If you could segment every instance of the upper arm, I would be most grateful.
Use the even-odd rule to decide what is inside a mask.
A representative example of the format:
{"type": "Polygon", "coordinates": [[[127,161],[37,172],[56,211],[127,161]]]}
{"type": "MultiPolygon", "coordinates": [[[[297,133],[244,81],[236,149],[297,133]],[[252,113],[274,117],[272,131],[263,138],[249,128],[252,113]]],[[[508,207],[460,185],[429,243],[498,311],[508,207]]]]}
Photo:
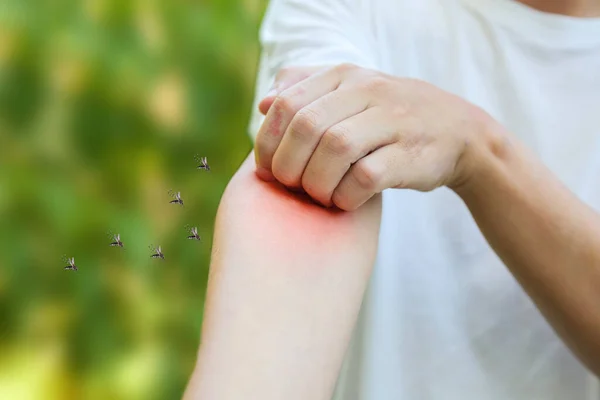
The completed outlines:
{"type": "Polygon", "coordinates": [[[260,36],[263,53],[268,59],[267,68],[274,69],[291,66],[308,66],[349,62],[366,67],[375,68],[375,57],[372,31],[368,21],[363,15],[366,10],[360,0],[271,0],[261,27],[260,36]]]}
{"type": "Polygon", "coordinates": [[[376,47],[372,28],[367,15],[371,7],[363,0],[271,0],[264,17],[260,32],[260,40],[262,49],[256,86],[254,107],[249,131],[250,135],[254,138],[264,118],[256,108],[271,86],[278,71],[286,67],[315,66],[335,65],[345,63],[351,63],[365,68],[378,69],[378,56],[375,51],[376,47]]]}

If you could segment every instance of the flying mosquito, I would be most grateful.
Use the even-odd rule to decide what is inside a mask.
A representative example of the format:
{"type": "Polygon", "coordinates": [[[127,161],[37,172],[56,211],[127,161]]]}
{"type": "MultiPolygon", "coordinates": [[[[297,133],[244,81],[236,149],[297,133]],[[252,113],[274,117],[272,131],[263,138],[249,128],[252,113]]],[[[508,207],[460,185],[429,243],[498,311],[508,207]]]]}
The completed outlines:
{"type": "Polygon", "coordinates": [[[64,269],[65,270],[69,270],[78,271],[78,269],[74,261],[74,257],[73,257],[65,259],[65,262],[68,262],[69,265],[65,266],[64,269]]]}
{"type": "Polygon", "coordinates": [[[187,237],[187,239],[196,240],[201,240],[200,236],[199,236],[197,231],[197,227],[192,227],[193,228],[189,229],[191,234],[191,235],[187,237]]]}
{"type": "Polygon", "coordinates": [[[151,258],[160,258],[164,260],[164,255],[162,252],[161,246],[159,245],[156,249],[155,247],[154,249],[152,245],[150,247],[152,250],[152,247],[154,252],[155,253],[151,255],[151,258]]]}
{"type": "Polygon", "coordinates": [[[173,198],[174,196],[174,200],[173,200],[168,203],[176,203],[181,205],[182,206],[185,204],[181,198],[180,192],[174,193],[171,191],[169,191],[169,193],[173,198]]]}
{"type": "Polygon", "coordinates": [[[204,169],[202,170],[210,171],[210,167],[207,162],[207,157],[200,157],[196,156],[195,159],[196,162],[200,164],[197,168],[198,169],[204,169]]]}
{"type": "Polygon", "coordinates": [[[114,242],[110,243],[110,246],[114,246],[123,247],[123,244],[120,238],[120,234],[116,234],[114,235],[113,236],[113,241],[114,242]]]}

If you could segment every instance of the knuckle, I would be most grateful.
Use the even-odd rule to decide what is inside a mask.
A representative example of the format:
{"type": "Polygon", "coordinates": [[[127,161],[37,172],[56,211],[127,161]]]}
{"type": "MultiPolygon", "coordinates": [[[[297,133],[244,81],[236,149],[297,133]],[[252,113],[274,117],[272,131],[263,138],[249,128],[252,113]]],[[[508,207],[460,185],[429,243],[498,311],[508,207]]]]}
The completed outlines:
{"type": "Polygon", "coordinates": [[[390,114],[392,117],[397,119],[404,118],[409,115],[410,106],[407,102],[399,101],[398,102],[398,103],[391,107],[390,112],[390,114]]]}
{"type": "Polygon", "coordinates": [[[382,168],[373,163],[367,163],[363,159],[355,164],[351,169],[351,173],[354,179],[361,188],[367,190],[372,191],[376,191],[379,187],[383,179],[384,172],[382,168]]]}
{"type": "Polygon", "coordinates": [[[417,135],[403,135],[397,143],[403,153],[408,157],[411,162],[421,157],[422,155],[424,143],[423,144],[417,135]]]}
{"type": "Polygon", "coordinates": [[[350,138],[350,134],[347,128],[342,125],[337,125],[327,130],[324,136],[325,144],[327,150],[335,155],[345,155],[353,152],[354,146],[350,138]]]}
{"type": "Polygon", "coordinates": [[[369,92],[375,93],[379,93],[384,90],[387,86],[388,84],[388,80],[382,76],[378,75],[371,77],[365,81],[364,85],[365,89],[369,92]]]}
{"type": "Polygon", "coordinates": [[[349,63],[342,63],[334,67],[337,73],[344,74],[354,70],[358,68],[355,64],[349,63]]]}
{"type": "Polygon", "coordinates": [[[274,101],[272,106],[279,114],[286,115],[293,115],[297,111],[296,108],[295,102],[292,96],[284,92],[276,97],[274,101]]]}
{"type": "Polygon", "coordinates": [[[317,133],[318,116],[314,111],[308,108],[301,109],[295,116],[290,124],[290,130],[291,134],[300,139],[309,139],[316,135],[317,133]]]}

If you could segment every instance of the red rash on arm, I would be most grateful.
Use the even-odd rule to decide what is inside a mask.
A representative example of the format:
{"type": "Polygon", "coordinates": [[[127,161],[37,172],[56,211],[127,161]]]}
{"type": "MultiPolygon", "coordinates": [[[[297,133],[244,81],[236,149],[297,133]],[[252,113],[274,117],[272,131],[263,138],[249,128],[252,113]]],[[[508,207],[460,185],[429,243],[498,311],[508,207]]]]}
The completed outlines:
{"type": "Polygon", "coordinates": [[[381,213],[381,199],[378,195],[355,211],[349,212],[325,208],[312,202],[306,195],[290,192],[276,182],[265,182],[256,176],[252,154],[231,180],[221,200],[216,220],[211,263],[198,361],[186,394],[186,399],[218,400],[234,400],[245,398],[268,400],[323,400],[330,399],[352,332],[376,254],[381,213]]]}
{"type": "Polygon", "coordinates": [[[252,208],[260,215],[260,227],[265,235],[264,239],[271,241],[275,244],[281,244],[281,234],[285,235],[287,243],[293,242],[298,245],[329,245],[344,244],[347,240],[341,227],[350,218],[346,213],[336,208],[325,208],[315,203],[307,194],[291,192],[276,182],[265,182],[253,176],[254,183],[263,189],[260,195],[254,199],[261,203],[252,208]]]}
{"type": "Polygon", "coordinates": [[[325,247],[330,251],[343,251],[344,246],[356,239],[356,230],[349,229],[355,219],[354,214],[343,211],[336,208],[326,208],[316,203],[305,193],[291,192],[278,182],[265,182],[256,176],[252,163],[246,162],[232,181],[237,183],[236,190],[245,193],[236,198],[237,206],[253,212],[237,216],[240,220],[236,222],[241,226],[253,226],[253,231],[263,243],[281,251],[292,252],[302,249],[310,249],[317,250],[325,247]]]}

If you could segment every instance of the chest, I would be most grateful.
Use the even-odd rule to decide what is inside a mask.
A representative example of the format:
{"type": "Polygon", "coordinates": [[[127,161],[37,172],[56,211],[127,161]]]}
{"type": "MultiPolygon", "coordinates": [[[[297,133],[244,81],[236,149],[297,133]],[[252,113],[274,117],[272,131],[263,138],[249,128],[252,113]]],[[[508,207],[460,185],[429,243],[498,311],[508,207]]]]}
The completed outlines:
{"type": "MultiPolygon", "coordinates": [[[[389,74],[426,80],[483,108],[536,153],[561,181],[587,203],[600,210],[600,164],[600,50],[570,51],[537,46],[483,20],[479,20],[452,7],[440,7],[426,18],[405,18],[402,23],[392,24],[380,23],[377,33],[381,68],[389,74]]],[[[393,17],[381,16],[382,20],[393,17]]],[[[409,10],[395,10],[402,13],[409,10]]]]}

